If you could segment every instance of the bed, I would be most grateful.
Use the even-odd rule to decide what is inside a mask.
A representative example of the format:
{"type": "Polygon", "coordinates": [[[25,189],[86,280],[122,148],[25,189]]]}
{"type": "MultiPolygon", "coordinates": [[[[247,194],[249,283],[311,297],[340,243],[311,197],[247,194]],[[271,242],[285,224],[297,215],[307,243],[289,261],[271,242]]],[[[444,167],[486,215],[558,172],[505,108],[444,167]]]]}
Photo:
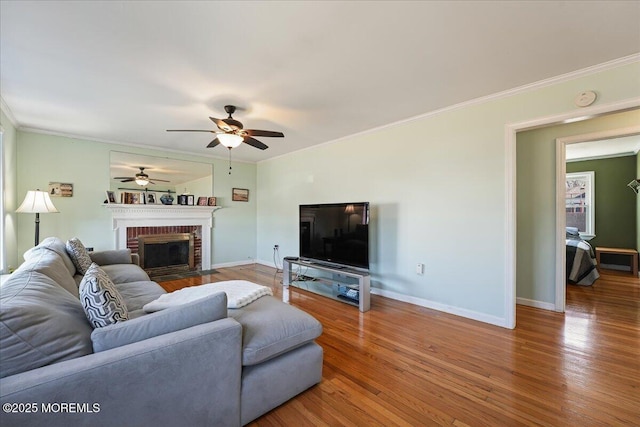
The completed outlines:
{"type": "Polygon", "coordinates": [[[573,284],[585,286],[591,286],[600,277],[596,267],[597,265],[594,250],[588,242],[580,238],[577,230],[567,226],[566,241],[566,266],[567,282],[573,284]]]}

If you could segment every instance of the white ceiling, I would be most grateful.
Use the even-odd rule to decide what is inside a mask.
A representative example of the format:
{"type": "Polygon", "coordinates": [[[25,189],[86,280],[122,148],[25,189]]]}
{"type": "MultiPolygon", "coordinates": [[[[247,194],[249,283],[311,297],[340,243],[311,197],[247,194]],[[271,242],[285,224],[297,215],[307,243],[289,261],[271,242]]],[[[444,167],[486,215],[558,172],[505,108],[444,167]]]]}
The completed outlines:
{"type": "Polygon", "coordinates": [[[632,155],[637,154],[640,150],[640,135],[628,136],[610,139],[570,144],[566,145],[566,160],[571,161],[625,155],[632,155]]]}
{"type": "Polygon", "coordinates": [[[18,127],[97,140],[156,147],[209,156],[227,156],[224,148],[205,149],[213,135],[202,133],[166,133],[166,129],[215,129],[208,116],[224,118],[224,104],[234,104],[242,108],[233,116],[249,128],[282,131],[286,138],[258,138],[271,147],[264,152],[245,145],[233,150],[235,160],[257,161],[339,138],[470,100],[640,52],[640,1],[527,1],[385,2],[381,1],[327,2],[294,1],[182,2],[158,1],[122,2],[0,1],[0,96],[18,127]]]}

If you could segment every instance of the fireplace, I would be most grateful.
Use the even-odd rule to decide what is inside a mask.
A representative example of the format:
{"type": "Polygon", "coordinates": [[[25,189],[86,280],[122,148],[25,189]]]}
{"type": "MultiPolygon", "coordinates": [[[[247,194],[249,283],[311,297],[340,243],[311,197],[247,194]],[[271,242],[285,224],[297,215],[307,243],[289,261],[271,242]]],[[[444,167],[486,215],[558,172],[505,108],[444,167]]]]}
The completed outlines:
{"type": "Polygon", "coordinates": [[[195,270],[207,270],[211,268],[213,218],[212,213],[222,207],[218,206],[202,206],[156,205],[152,204],[144,205],[106,204],[102,205],[111,212],[116,249],[129,249],[134,253],[138,252],[138,235],[177,233],[189,233],[194,234],[195,270]]]}
{"type": "Polygon", "coordinates": [[[192,233],[169,233],[163,234],[138,235],[138,251],[141,267],[151,276],[156,275],[177,273],[195,269],[195,262],[194,237],[192,233]]]}

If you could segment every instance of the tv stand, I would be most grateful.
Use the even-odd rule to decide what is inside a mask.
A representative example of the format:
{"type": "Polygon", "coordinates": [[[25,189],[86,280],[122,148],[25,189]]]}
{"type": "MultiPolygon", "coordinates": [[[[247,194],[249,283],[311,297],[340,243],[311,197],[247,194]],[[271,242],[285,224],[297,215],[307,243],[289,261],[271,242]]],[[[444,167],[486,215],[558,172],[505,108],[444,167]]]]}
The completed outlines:
{"type": "Polygon", "coordinates": [[[289,298],[289,285],[313,292],[358,307],[361,312],[367,312],[370,308],[370,277],[369,273],[358,271],[345,266],[330,266],[285,256],[283,263],[283,301],[288,302],[289,298]],[[295,265],[307,270],[304,274],[298,273],[292,278],[293,271],[291,267],[295,265]]]}

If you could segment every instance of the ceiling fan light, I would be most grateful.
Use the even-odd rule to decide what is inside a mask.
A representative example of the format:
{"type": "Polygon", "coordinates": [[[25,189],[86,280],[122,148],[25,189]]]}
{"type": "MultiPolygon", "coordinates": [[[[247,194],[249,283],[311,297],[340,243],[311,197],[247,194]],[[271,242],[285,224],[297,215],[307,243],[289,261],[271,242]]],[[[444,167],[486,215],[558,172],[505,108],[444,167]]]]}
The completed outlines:
{"type": "Polygon", "coordinates": [[[233,134],[228,134],[224,133],[226,134],[219,134],[217,137],[221,144],[226,147],[229,148],[234,148],[239,146],[243,141],[243,137],[239,135],[233,134]]]}
{"type": "Polygon", "coordinates": [[[149,179],[144,177],[136,177],[135,181],[136,183],[137,184],[141,186],[145,186],[149,183],[149,179]]]}

